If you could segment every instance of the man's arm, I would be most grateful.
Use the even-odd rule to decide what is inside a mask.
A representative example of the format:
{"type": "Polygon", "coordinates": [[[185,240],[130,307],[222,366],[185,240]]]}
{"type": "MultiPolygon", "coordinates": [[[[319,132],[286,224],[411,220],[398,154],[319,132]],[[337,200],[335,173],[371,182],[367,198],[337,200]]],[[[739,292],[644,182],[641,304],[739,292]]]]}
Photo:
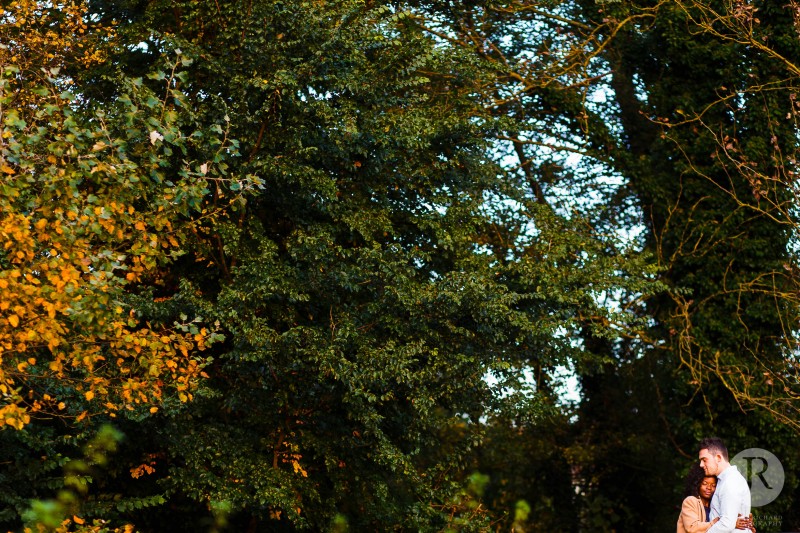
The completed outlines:
{"type": "Polygon", "coordinates": [[[736,528],[736,524],[737,518],[742,511],[742,503],[746,496],[749,502],[749,489],[746,484],[739,486],[739,484],[727,483],[723,490],[724,492],[720,494],[719,502],[720,510],[720,520],[709,529],[707,533],[732,533],[736,528]],[[747,490],[747,494],[743,493],[747,490]]]}

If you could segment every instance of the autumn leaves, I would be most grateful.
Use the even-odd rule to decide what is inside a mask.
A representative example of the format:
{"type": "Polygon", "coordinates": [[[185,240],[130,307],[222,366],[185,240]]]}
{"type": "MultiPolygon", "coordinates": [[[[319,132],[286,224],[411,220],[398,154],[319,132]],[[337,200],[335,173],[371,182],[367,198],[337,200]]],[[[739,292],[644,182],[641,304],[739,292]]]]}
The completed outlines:
{"type": "MultiPolygon", "coordinates": [[[[67,72],[86,63],[86,53],[75,51],[66,41],[86,34],[85,9],[76,4],[49,11],[36,2],[17,2],[0,12],[4,19],[3,42],[11,43],[0,51],[0,425],[22,429],[35,415],[79,421],[98,412],[114,416],[121,410],[154,413],[166,402],[190,401],[207,360],[199,353],[220,336],[196,319],[183,316],[147,322],[129,300],[143,281],[153,284],[181,253],[182,238],[191,231],[193,214],[201,213],[208,190],[207,180],[216,177],[214,168],[191,159],[201,141],[229,153],[227,141],[209,135],[190,138],[170,134],[185,117],[177,98],[158,98],[133,79],[112,112],[89,105],[66,90],[74,84],[67,72]],[[28,22],[33,16],[40,25],[53,15],[64,18],[51,26],[63,32],[31,28],[28,22]],[[158,143],[151,142],[151,131],[166,131],[158,143]],[[51,68],[33,68],[42,57],[51,68]]],[[[94,37],[112,34],[94,28],[94,37]]]]}

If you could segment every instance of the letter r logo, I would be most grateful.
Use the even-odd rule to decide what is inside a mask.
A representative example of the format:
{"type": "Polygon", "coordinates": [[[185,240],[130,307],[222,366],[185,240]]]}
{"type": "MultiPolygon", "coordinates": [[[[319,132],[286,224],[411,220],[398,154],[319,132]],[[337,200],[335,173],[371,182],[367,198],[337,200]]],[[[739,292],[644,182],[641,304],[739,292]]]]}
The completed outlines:
{"type": "Polygon", "coordinates": [[[751,507],[757,507],[763,506],[775,500],[782,490],[785,478],[783,466],[776,456],[767,450],[759,448],[749,448],[738,453],[731,459],[731,464],[737,466],[738,470],[746,479],[750,488],[751,496],[751,507]]]}

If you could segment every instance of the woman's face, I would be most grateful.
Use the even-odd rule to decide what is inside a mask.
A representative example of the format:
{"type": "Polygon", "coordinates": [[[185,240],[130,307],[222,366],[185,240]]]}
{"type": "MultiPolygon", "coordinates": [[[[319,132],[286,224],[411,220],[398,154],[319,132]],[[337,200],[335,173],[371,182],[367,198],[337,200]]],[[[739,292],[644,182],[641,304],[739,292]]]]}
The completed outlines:
{"type": "Polygon", "coordinates": [[[713,477],[705,477],[701,483],[699,490],[701,498],[705,499],[710,500],[714,493],[716,488],[716,479],[713,477]]]}

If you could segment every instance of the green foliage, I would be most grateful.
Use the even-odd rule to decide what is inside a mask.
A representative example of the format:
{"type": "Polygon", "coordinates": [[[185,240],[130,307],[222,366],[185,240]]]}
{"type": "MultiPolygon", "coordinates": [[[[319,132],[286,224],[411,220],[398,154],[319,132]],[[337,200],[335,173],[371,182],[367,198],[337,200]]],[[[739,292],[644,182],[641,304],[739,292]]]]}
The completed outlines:
{"type": "Polygon", "coordinates": [[[203,360],[196,354],[220,337],[206,328],[192,333],[194,325],[174,317],[147,323],[127,299],[139,283],[158,285],[164,268],[184,253],[179,242],[192,228],[190,216],[203,214],[204,199],[210,195],[209,180],[216,183],[218,198],[228,182],[248,186],[253,182],[228,176],[219,155],[236,156],[235,143],[213,127],[195,124],[191,115],[169,100],[184,97],[173,86],[180,58],[166,77],[163,100],[136,79],[121,79],[121,93],[112,103],[82,102],[78,96],[57,90],[67,82],[56,67],[42,77],[19,77],[19,69],[7,65],[0,76],[0,110],[2,114],[2,179],[0,199],[3,250],[0,255],[3,318],[0,333],[2,344],[0,424],[20,428],[38,413],[78,420],[99,412],[127,411],[141,417],[160,408],[170,398],[186,401],[199,380],[203,360]]]}
{"type": "MultiPolygon", "coordinates": [[[[22,513],[22,520],[26,523],[26,531],[66,531],[71,522],[78,526],[77,531],[111,531],[107,528],[81,527],[86,521],[78,515],[85,514],[84,503],[93,479],[92,475],[94,470],[107,464],[109,455],[116,451],[118,443],[122,440],[123,435],[109,424],[100,427],[96,435],[84,446],[82,459],[70,460],[63,465],[63,486],[58,491],[55,498],[45,500],[37,499],[31,500],[29,509],[22,513]]],[[[104,526],[105,521],[101,519],[93,525],[104,526]]]]}
{"type": "MultiPolygon", "coordinates": [[[[555,365],[581,353],[562,332],[581,329],[586,315],[599,333],[607,334],[609,326],[627,328],[638,319],[630,310],[611,311],[596,301],[605,290],[638,294],[651,288],[652,275],[647,264],[587,227],[527,203],[524,192],[485,157],[496,123],[473,96],[484,74],[466,51],[442,45],[423,32],[403,10],[374,9],[350,2],[303,5],[257,1],[244,13],[234,5],[153,3],[143,12],[129,11],[128,42],[144,42],[152,55],[177,47],[194,61],[185,68],[197,120],[219,121],[223,111],[243,154],[236,171],[259,177],[264,190],[251,190],[232,213],[202,220],[191,247],[193,257],[184,257],[171,275],[181,283],[172,304],[224,326],[227,340],[216,352],[207,387],[187,411],[165,420],[151,451],[168,456],[169,477],[160,481],[175,499],[186,498],[204,506],[214,501],[228,502],[231,528],[253,523],[324,529],[339,515],[354,529],[382,527],[437,529],[451,521],[445,509],[459,491],[457,474],[483,437],[482,417],[488,412],[512,407],[484,378],[491,372],[509,389],[526,389],[525,370],[533,365],[555,365]],[[533,219],[538,237],[521,235],[490,254],[482,240],[486,229],[502,223],[495,213],[509,200],[521,205],[502,222],[521,227],[533,219]]],[[[134,74],[143,65],[144,51],[121,47],[112,60],[134,74]]],[[[485,520],[465,508],[464,525],[485,520]]],[[[97,5],[101,13],[113,14],[116,7],[97,5]]]]}
{"type": "MultiPolygon", "coordinates": [[[[86,248],[89,264],[77,263],[70,312],[56,313],[57,326],[86,334],[62,362],[67,374],[45,375],[58,351],[23,346],[9,371],[30,365],[30,392],[5,387],[13,406],[0,445],[14,465],[0,470],[3,527],[17,528],[31,499],[30,520],[55,528],[78,507],[97,529],[132,523],[141,531],[445,530],[622,531],[672,527],[680,475],[697,437],[720,431],[734,450],[759,441],[789,455],[792,432],[773,423],[788,412],[757,402],[775,391],[757,369],[787,369],[782,346],[798,313],[793,291],[791,188],[742,171],[743,158],[778,173],[776,154],[792,152],[794,126],[776,126],[793,85],[778,83],[783,65],[701,25],[706,4],[578,1],[537,3],[405,2],[389,5],[354,1],[96,1],[74,23],[95,37],[91,62],[66,53],[46,83],[25,86],[43,105],[25,106],[17,93],[4,92],[3,209],[26,221],[8,220],[0,266],[10,271],[19,250],[31,277],[52,267],[43,231],[14,234],[56,217],[63,232],[86,248]],[[82,462],[69,460],[108,415],[128,437],[98,475],[109,448],[82,462]],[[25,420],[24,400],[84,422],[77,427],[25,420]],[[111,387],[135,368],[157,393],[146,399],[111,387]],[[560,397],[564,367],[578,375],[582,397],[572,405],[560,397]],[[118,307],[124,311],[120,344],[97,342],[118,307]],[[766,410],[743,418],[737,400],[766,410]],[[92,399],[101,396],[116,407],[92,410],[92,399]]],[[[763,23],[783,57],[795,57],[792,25],[765,4],[763,23]]],[[[14,28],[19,50],[38,50],[44,29],[14,28]]],[[[21,83],[24,67],[5,69],[4,88],[21,83]]],[[[22,332],[17,314],[6,319],[9,336],[22,332]]],[[[49,322],[24,324],[47,340],[49,322]]],[[[776,505],[788,510],[796,478],[776,505]]]]}

